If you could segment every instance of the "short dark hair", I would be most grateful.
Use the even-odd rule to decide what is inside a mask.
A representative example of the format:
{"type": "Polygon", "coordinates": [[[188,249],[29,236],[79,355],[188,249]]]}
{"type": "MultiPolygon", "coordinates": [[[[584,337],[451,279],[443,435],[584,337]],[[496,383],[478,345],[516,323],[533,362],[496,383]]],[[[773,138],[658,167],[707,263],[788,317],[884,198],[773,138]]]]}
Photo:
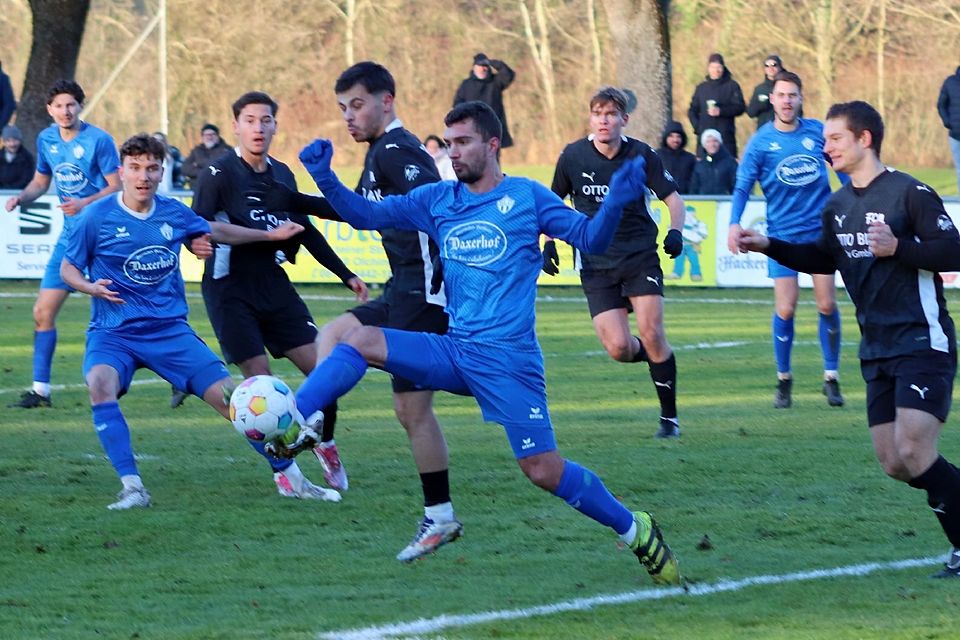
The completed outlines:
{"type": "Polygon", "coordinates": [[[50,105],[56,96],[62,94],[68,94],[74,97],[78,103],[82,105],[85,100],[85,93],[79,84],[71,80],[62,79],[55,82],[48,91],[46,104],[50,105]]]}
{"type": "MultiPolygon", "coordinates": [[[[271,110],[271,115],[276,116],[278,109],[278,105],[267,93],[256,91],[248,92],[240,96],[232,105],[233,114],[235,120],[239,118],[240,113],[244,107],[253,104],[268,105],[271,110]]],[[[210,127],[205,125],[204,129],[209,129],[210,127]]]]}
{"type": "Polygon", "coordinates": [[[371,61],[365,61],[354,64],[344,71],[336,81],[334,91],[339,94],[346,91],[358,84],[362,86],[371,94],[385,92],[393,96],[396,96],[395,82],[393,77],[386,67],[371,61]]]}
{"type": "Polygon", "coordinates": [[[162,142],[146,132],[141,132],[127,139],[121,146],[119,152],[121,164],[126,157],[133,156],[149,155],[162,162],[165,158],[166,154],[166,147],[162,142]]]}
{"type": "Polygon", "coordinates": [[[610,86],[603,86],[590,98],[590,106],[591,110],[596,106],[607,104],[613,104],[623,116],[628,113],[628,99],[625,93],[620,89],[610,86]]]}
{"type": "Polygon", "coordinates": [[[773,77],[773,85],[780,81],[792,83],[796,85],[798,89],[802,92],[802,82],[800,78],[796,73],[790,71],[782,70],[773,77]]]}
{"type": "Polygon", "coordinates": [[[446,146],[443,140],[439,136],[432,134],[427,136],[424,140],[424,145],[428,142],[433,141],[437,143],[439,147],[443,148],[446,146]]]}
{"type": "Polygon", "coordinates": [[[444,124],[448,126],[468,120],[472,120],[477,131],[480,135],[484,143],[494,137],[502,141],[502,123],[492,108],[485,103],[478,101],[467,101],[457,105],[447,113],[444,119],[444,124]]]}
{"type": "Polygon", "coordinates": [[[882,118],[875,108],[865,101],[852,101],[844,103],[837,103],[831,106],[826,115],[826,120],[842,118],[846,120],[847,128],[854,133],[855,137],[859,138],[864,131],[870,131],[872,139],[871,146],[879,159],[884,135],[884,126],[882,118]]]}

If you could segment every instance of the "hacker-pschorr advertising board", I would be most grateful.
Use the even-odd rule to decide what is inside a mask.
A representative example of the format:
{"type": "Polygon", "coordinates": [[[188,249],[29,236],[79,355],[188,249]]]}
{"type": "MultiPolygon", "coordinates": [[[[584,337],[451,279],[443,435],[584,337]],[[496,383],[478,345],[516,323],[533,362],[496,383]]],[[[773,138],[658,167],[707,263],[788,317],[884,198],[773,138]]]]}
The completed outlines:
{"type": "MultiPolygon", "coordinates": [[[[8,212],[4,208],[0,209],[0,238],[2,238],[2,250],[0,250],[0,278],[25,278],[37,279],[41,278],[61,232],[63,224],[63,213],[57,208],[58,200],[55,196],[43,196],[36,201],[8,212]]],[[[0,208],[12,196],[19,192],[0,192],[0,208]]]]}

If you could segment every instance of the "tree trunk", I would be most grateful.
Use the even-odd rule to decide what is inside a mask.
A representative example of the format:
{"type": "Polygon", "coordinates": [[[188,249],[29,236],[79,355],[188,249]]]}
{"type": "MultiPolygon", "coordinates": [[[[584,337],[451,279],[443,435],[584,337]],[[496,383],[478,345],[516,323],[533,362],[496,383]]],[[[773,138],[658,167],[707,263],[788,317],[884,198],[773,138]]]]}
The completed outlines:
{"type": "Polygon", "coordinates": [[[22,94],[17,114],[17,125],[23,131],[25,145],[35,153],[35,139],[38,132],[48,125],[50,121],[45,109],[47,92],[52,84],[59,79],[74,79],[75,72],[86,20],[91,0],[29,0],[33,20],[32,43],[22,94]]]}

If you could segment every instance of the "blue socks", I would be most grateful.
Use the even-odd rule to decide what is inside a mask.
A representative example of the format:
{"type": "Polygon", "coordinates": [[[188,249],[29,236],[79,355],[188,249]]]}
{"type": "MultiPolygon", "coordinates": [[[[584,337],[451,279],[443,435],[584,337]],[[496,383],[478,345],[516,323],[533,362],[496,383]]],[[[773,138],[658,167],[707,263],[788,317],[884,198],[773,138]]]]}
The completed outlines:
{"type": "Polygon", "coordinates": [[[112,401],[91,406],[94,427],[101,444],[111,463],[119,476],[139,475],[132,450],[129,429],[116,401],[112,401]]]}
{"type": "Polygon", "coordinates": [[[55,328],[47,331],[36,331],[34,339],[33,370],[33,380],[36,382],[49,383],[51,379],[51,375],[52,361],[57,341],[57,331],[55,328]]]}
{"type": "Polygon", "coordinates": [[[772,325],[775,359],[778,373],[785,374],[791,372],[791,356],[792,346],[794,339],[794,321],[792,318],[788,320],[784,320],[774,313],[773,318],[772,325]]]}
{"type": "Polygon", "coordinates": [[[628,532],[634,521],[633,514],[610,493],[596,474],[572,461],[565,460],[564,470],[559,484],[553,494],[561,498],[571,506],[585,515],[604,525],[612,528],[620,535],[628,532]]]}
{"type": "Polygon", "coordinates": [[[296,402],[298,410],[305,419],[310,417],[313,413],[326,407],[345,394],[357,384],[366,372],[368,366],[365,360],[353,346],[341,343],[336,346],[327,358],[312,371],[296,393],[296,402]]]}
{"type": "Polygon", "coordinates": [[[820,314],[819,319],[819,338],[824,360],[824,369],[827,371],[837,371],[839,364],[839,358],[841,339],[841,323],[839,310],[835,309],[831,315],[820,314]]]}

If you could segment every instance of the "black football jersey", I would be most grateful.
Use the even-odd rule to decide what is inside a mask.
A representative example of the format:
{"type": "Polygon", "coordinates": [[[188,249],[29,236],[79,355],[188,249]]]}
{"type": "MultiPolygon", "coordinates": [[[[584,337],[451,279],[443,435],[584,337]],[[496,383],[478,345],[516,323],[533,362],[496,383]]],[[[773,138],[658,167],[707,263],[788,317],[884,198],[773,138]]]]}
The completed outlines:
{"type": "Polygon", "coordinates": [[[601,154],[593,144],[591,135],[566,146],[558,160],[551,188],[561,198],[570,197],[575,209],[591,217],[598,211],[607,193],[611,177],[624,161],[642,155],[645,159],[648,192],[642,200],[638,200],[624,208],[622,218],[610,248],[602,255],[582,255],[584,268],[603,269],[614,267],[625,257],[639,252],[656,250],[658,229],[650,208],[651,194],[662,200],[678,189],[673,177],[665,170],[657,153],[648,145],[642,141],[624,136],[618,154],[612,159],[601,154]]]}

